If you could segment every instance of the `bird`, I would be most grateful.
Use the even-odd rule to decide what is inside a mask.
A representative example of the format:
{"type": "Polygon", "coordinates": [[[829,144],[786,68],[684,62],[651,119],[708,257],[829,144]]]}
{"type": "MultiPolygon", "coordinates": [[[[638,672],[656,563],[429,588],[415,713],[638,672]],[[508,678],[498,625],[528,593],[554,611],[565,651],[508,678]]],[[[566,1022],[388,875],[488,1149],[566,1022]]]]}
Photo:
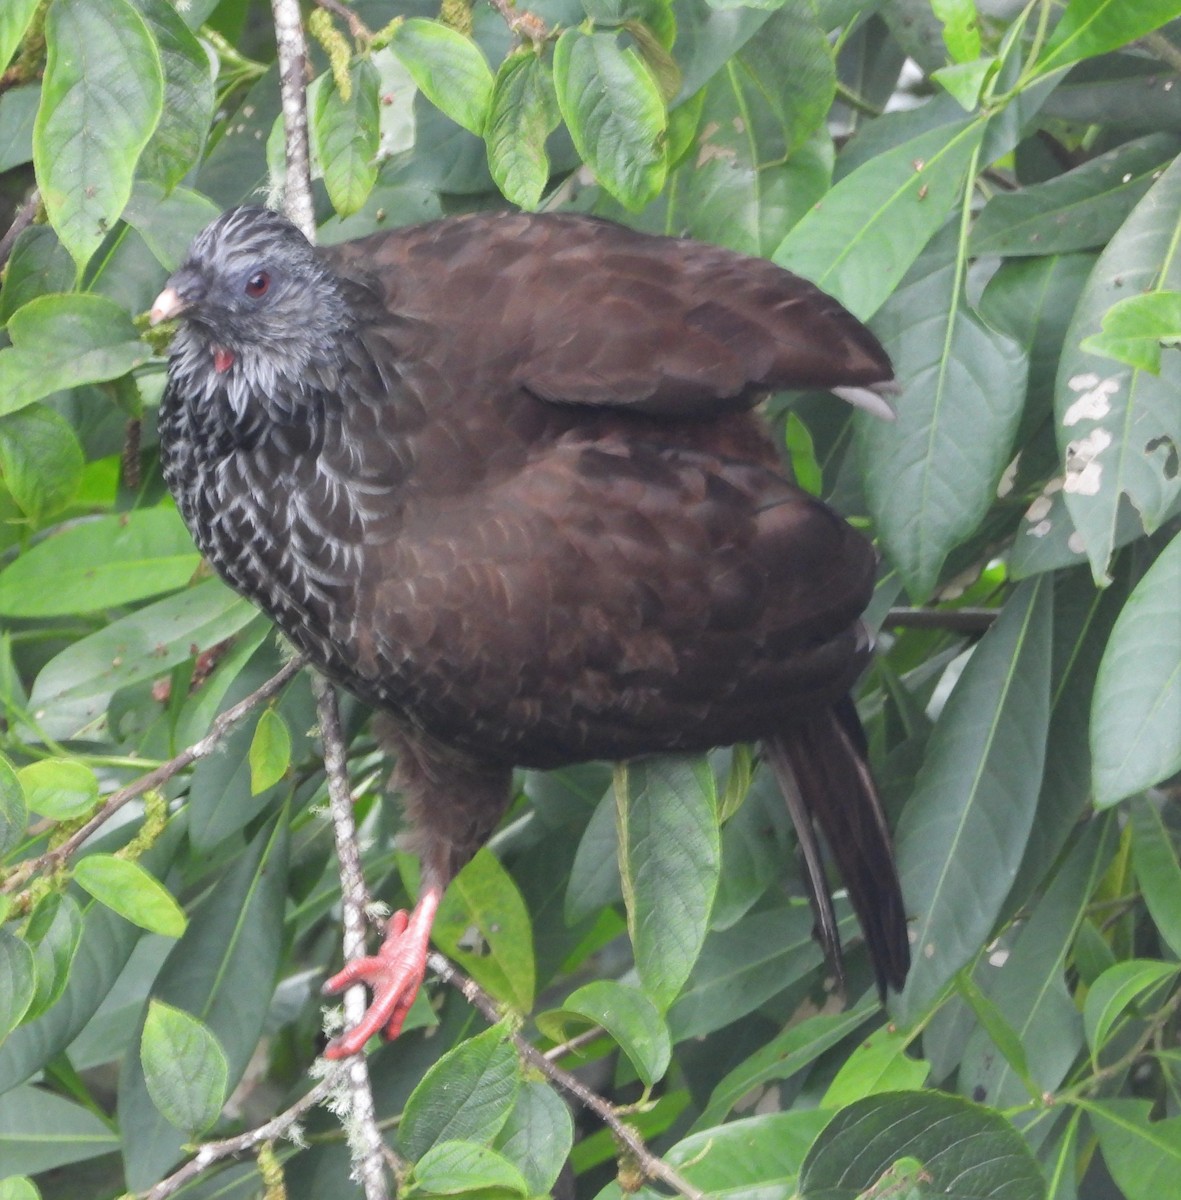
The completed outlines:
{"type": "Polygon", "coordinates": [[[877,573],[874,547],[830,508],[791,482],[756,405],[773,390],[821,388],[889,417],[892,363],[874,335],[831,296],[768,260],[575,213],[475,212],[317,247],[280,213],[249,204],[228,210],[203,229],[151,308],[151,323],[176,320],[158,423],[162,474],[199,549],[228,585],[258,605],[318,670],[375,710],[422,869],[417,904],[389,919],[381,947],[326,981],[329,994],[361,981],[373,994],[363,1019],[327,1046],[330,1059],[359,1053],[374,1034],[396,1037],[424,978],[432,923],[447,884],[491,835],[510,802],[512,771],[757,744],[782,789],[804,857],[819,941],[839,972],[842,952],[818,833],[823,834],[864,933],[880,992],[903,987],[910,961],[906,916],[888,830],[851,691],[873,654],[862,619],[877,573]]]}

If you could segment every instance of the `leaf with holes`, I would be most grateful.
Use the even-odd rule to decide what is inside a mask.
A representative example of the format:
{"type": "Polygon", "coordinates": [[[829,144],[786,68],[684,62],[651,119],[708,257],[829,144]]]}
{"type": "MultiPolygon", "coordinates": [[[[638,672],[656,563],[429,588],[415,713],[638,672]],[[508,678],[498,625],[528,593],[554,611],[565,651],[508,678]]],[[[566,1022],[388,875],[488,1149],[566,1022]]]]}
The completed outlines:
{"type": "Polygon", "coordinates": [[[1119,521],[1128,500],[1134,506],[1143,530],[1152,533],[1169,517],[1181,493],[1181,407],[1175,402],[1181,389],[1181,353],[1163,355],[1159,376],[1090,353],[1082,347],[1088,336],[1100,334],[1105,315],[1121,299],[1139,293],[1181,290],[1181,168],[1179,159],[1164,172],[1124,222],[1096,263],[1068,328],[1058,371],[1055,400],[1056,431],[1065,471],[1063,490],[1069,514],[1097,580],[1106,581],[1111,554],[1121,535],[1119,521]]]}

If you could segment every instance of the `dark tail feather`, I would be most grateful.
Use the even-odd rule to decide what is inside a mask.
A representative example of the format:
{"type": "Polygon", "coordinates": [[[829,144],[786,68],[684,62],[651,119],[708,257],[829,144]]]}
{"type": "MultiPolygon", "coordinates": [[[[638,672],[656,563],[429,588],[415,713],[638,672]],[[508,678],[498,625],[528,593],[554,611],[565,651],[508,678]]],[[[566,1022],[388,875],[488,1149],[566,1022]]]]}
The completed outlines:
{"type": "Polygon", "coordinates": [[[888,828],[867,761],[865,736],[850,698],[813,717],[792,723],[784,732],[764,741],[766,753],[787,802],[805,860],[816,921],[816,933],[829,960],[843,979],[842,955],[831,898],[816,839],[815,825],[820,827],[860,921],[883,999],[887,988],[902,989],[911,961],[906,919],[888,828]]]}

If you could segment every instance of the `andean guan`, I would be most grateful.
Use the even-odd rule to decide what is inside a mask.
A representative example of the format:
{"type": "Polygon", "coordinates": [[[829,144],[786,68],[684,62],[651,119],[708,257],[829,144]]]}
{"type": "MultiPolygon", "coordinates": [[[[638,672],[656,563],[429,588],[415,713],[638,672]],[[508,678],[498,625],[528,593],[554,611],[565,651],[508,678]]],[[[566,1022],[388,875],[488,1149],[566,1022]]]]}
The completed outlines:
{"type": "Polygon", "coordinates": [[[159,425],[163,472],[196,543],[228,584],[260,606],[318,669],[380,712],[400,792],[422,856],[421,892],[414,912],[393,917],[381,950],[329,979],[326,991],[363,981],[374,994],[363,1022],[329,1045],[329,1058],[356,1053],[376,1031],[395,1037],[423,978],[432,921],[447,883],[490,835],[510,800],[511,771],[758,742],[785,795],[806,860],[820,941],[839,968],[841,947],[813,824],[830,846],[864,932],[880,989],[902,986],[910,963],[906,920],[887,829],[849,690],[872,652],[860,618],[872,592],[876,556],[868,543],[822,503],[789,482],[753,406],[773,389],[826,388],[888,415],[879,394],[893,370],[877,339],[831,297],[772,263],[685,239],[652,236],[578,214],[475,213],[316,249],[278,213],[248,205],[228,211],[204,230],[151,309],[153,322],[179,316],[159,425]]]}

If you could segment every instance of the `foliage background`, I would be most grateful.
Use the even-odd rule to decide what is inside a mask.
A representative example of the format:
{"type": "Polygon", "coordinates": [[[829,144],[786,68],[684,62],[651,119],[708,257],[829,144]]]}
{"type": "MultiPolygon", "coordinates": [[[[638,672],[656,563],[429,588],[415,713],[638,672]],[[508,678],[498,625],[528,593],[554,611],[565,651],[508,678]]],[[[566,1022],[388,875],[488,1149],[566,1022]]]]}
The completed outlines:
{"type": "MultiPolygon", "coordinates": [[[[883,1012],[859,947],[850,953],[847,1005],[828,992],[779,799],[745,752],[633,766],[615,782],[606,766],[525,775],[505,827],[450,890],[435,938],[544,1047],[589,1024],[605,1031],[561,1060],[617,1105],[696,1189],[733,1196],[939,1195],[1151,1200],[1173,1193],[1181,1159],[1177,1025],[1181,895],[1175,774],[1181,766],[1181,358],[1181,32],[1172,0],[879,0],[538,0],[526,25],[513,10],[358,0],[371,42],[320,10],[311,101],[322,241],[494,204],[578,209],[767,256],[815,280],[875,328],[904,385],[894,425],[855,418],[829,397],[774,397],[767,408],[799,478],[874,534],[884,562],[872,611],[882,650],[859,695],[891,817],[916,942],[913,976],[883,1012]]],[[[304,1093],[322,1033],[318,983],[338,959],[338,891],[309,683],[297,678],[206,758],[118,812],[58,870],[42,859],[118,788],[200,739],[219,712],[275,674],[281,659],[266,623],[204,571],[159,479],[153,425],[166,362],[141,317],[196,231],[221,208],[276,188],[283,154],[270,11],[256,0],[4,0],[0,29],[0,201],[14,216],[0,301],[0,699],[4,712],[0,792],[0,1198],[144,1194],[186,1156],[185,1144],[257,1125],[304,1093]]],[[[372,1053],[378,1113],[418,1195],[615,1194],[611,1137],[565,1103],[455,991],[433,988],[403,1038],[372,1053]]],[[[349,1152],[338,1121],[322,1110],[305,1123],[306,1141],[205,1171],[181,1195],[243,1197],[350,1195],[349,1152]]],[[[368,882],[394,905],[415,891],[364,713],[345,703],[368,882]]]]}

